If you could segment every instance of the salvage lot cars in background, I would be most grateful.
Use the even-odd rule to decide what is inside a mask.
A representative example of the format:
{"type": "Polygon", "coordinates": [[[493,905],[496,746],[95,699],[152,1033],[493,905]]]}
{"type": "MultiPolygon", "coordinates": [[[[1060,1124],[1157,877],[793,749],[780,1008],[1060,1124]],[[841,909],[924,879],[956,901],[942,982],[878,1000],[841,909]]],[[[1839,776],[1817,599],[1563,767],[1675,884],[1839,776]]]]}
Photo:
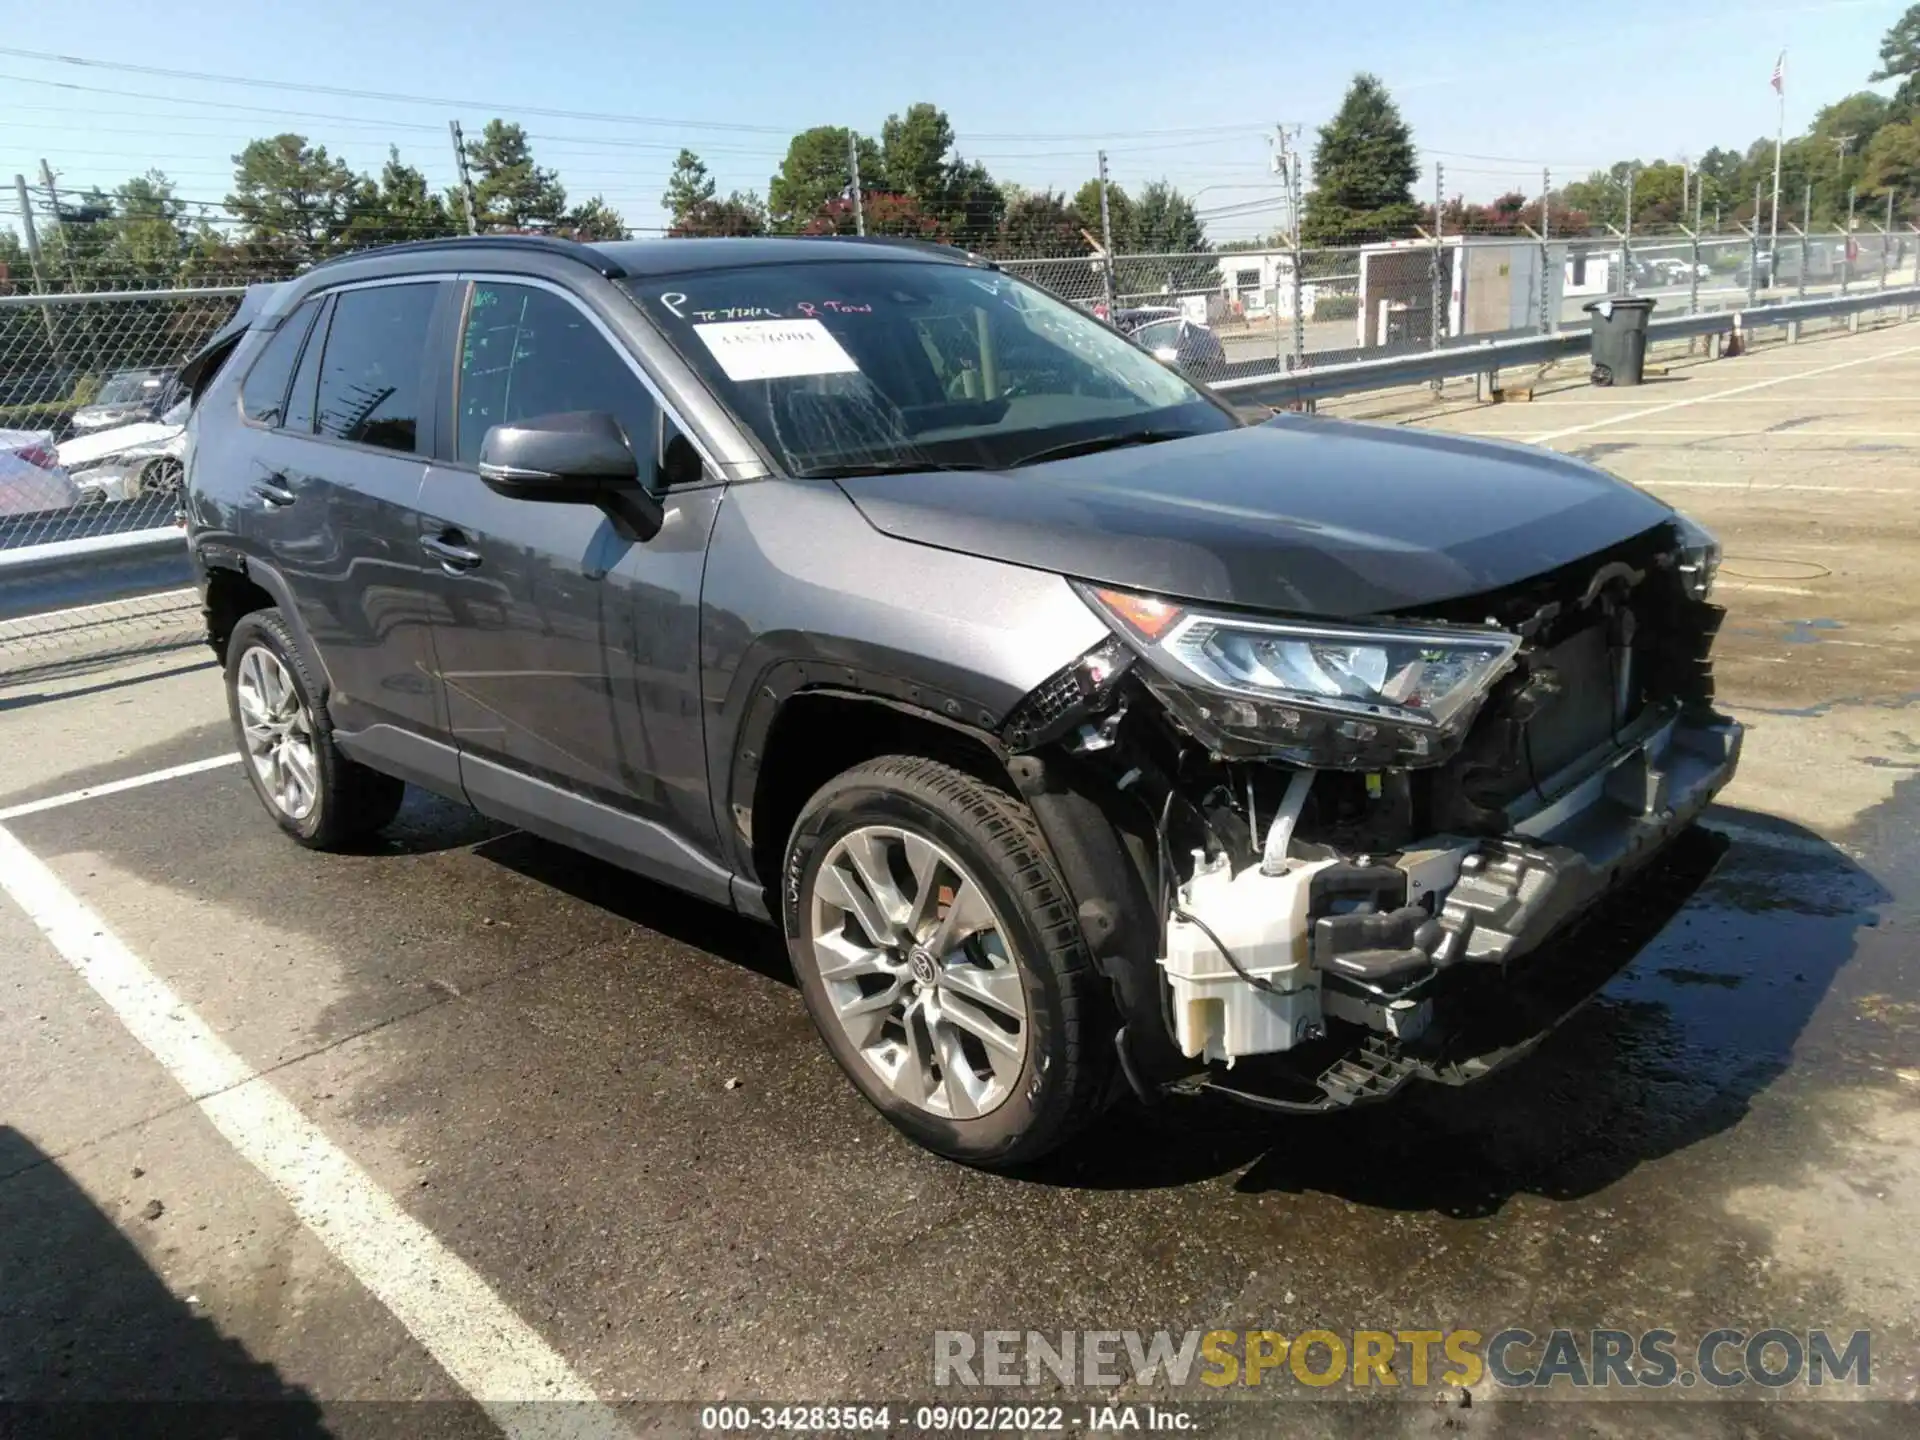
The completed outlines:
{"type": "Polygon", "coordinates": [[[186,425],[191,403],[184,398],[158,418],[140,420],[89,433],[78,434],[58,445],[58,459],[78,489],[81,503],[132,500],[144,494],[177,494],[183,474],[187,442],[186,425]]]}
{"type": "Polygon", "coordinates": [[[0,429],[0,516],[21,516],[70,508],[78,502],[78,489],[62,466],[51,432],[0,429]]]}

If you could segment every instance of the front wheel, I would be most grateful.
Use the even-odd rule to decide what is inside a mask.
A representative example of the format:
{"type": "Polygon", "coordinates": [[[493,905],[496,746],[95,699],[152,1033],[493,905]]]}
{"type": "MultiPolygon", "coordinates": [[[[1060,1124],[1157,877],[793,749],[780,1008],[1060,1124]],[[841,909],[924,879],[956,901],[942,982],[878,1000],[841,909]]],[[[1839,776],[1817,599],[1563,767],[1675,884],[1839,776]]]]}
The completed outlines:
{"type": "Polygon", "coordinates": [[[803,997],[834,1058],[856,1086],[895,1126],[930,1150],[967,1163],[1000,1168],[1032,1160],[1064,1143],[1097,1113],[1111,1062],[1110,1032],[1102,1022],[1097,983],[1068,895],[1028,808],[1014,797],[943,763],[904,755],[867,762],[830,781],[806,805],[789,841],[783,875],[783,926],[803,997]]]}

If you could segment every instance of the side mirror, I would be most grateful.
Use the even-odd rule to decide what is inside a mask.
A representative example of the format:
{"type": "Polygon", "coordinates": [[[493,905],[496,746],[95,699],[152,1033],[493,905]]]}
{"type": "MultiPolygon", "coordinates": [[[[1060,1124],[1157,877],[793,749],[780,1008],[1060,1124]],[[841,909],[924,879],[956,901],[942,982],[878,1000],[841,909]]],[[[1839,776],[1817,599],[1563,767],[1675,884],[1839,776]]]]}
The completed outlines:
{"type": "Polygon", "coordinates": [[[532,501],[594,504],[608,515],[624,538],[644,542],[657,534],[665,521],[661,503],[642,485],[637,459],[617,420],[603,412],[574,412],[536,417],[491,428],[482,441],[478,469],[484,484],[505,497],[532,501]]]}

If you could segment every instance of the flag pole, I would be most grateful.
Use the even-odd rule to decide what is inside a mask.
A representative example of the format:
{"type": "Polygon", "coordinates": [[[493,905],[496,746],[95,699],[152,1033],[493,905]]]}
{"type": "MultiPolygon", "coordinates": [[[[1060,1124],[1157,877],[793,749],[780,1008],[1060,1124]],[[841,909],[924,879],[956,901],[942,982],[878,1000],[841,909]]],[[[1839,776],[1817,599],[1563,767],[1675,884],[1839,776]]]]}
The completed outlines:
{"type": "Polygon", "coordinates": [[[1781,174],[1785,119],[1784,84],[1784,66],[1785,52],[1783,51],[1776,66],[1774,84],[1779,97],[1778,124],[1773,179],[1773,194],[1768,266],[1770,283],[1778,267],[1778,237],[1780,214],[1781,174]]]}

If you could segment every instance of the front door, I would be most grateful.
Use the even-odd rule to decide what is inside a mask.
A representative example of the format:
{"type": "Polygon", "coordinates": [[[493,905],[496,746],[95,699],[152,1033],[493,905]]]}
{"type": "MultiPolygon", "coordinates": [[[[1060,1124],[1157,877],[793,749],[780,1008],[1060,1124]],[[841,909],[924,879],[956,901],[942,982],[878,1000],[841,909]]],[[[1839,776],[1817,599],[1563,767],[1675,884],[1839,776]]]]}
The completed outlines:
{"type": "MultiPolygon", "coordinates": [[[[614,857],[685,884],[682,864],[704,868],[683,846],[711,856],[716,844],[706,790],[699,687],[699,592],[709,535],[724,489],[699,482],[664,494],[666,524],[648,543],[627,542],[593,505],[508,499],[487,488],[475,470],[484,433],[494,424],[565,412],[604,411],[620,421],[647,477],[658,453],[661,410],[621,347],[576,300],[537,282],[472,281],[457,352],[453,430],[421,489],[422,542],[434,559],[433,648],[468,794],[475,804],[526,824],[545,790],[590,801],[615,832],[625,817],[654,833],[614,857]],[[647,852],[657,842],[666,863],[654,865],[647,852]]],[[[714,872],[712,889],[724,896],[725,879],[714,872]]]]}

